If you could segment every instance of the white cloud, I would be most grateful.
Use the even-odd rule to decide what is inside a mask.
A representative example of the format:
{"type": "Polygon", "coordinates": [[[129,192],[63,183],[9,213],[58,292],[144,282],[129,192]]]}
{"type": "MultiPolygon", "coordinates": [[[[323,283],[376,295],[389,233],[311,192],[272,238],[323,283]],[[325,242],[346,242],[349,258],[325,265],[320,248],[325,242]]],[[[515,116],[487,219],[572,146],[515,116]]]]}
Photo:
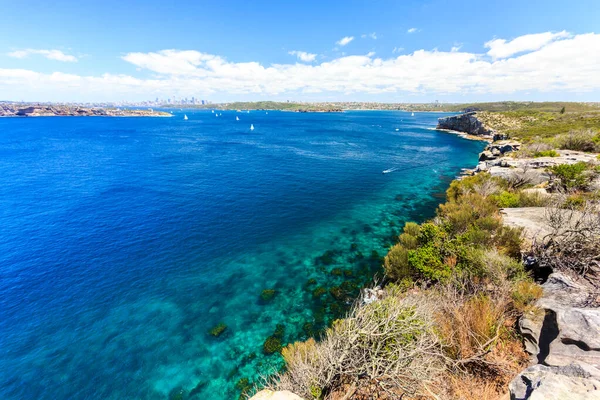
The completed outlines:
{"type": "Polygon", "coordinates": [[[413,27],[414,28],[409,28],[407,31],[407,33],[414,33],[418,31],[418,29],[413,27]]]}
{"type": "Polygon", "coordinates": [[[351,94],[452,94],[479,96],[488,94],[505,95],[530,92],[575,93],[600,91],[600,52],[589,51],[600,48],[600,34],[588,33],[551,41],[534,51],[493,60],[489,56],[457,50],[453,51],[420,50],[387,58],[378,57],[374,54],[342,56],[318,63],[263,64],[256,62],[234,62],[219,56],[191,50],[166,50],[144,53],[138,52],[125,54],[122,59],[146,73],[151,73],[153,78],[142,78],[126,75],[105,74],[98,76],[81,76],[57,72],[48,74],[19,69],[0,69],[0,91],[4,98],[22,98],[21,93],[30,93],[40,99],[40,93],[66,98],[84,95],[90,100],[101,98],[120,99],[193,94],[209,97],[215,94],[226,94],[234,98],[242,95],[273,97],[279,95],[301,99],[307,94],[322,93],[333,97],[351,94]]]}
{"type": "Polygon", "coordinates": [[[462,44],[458,43],[455,43],[453,47],[452,45],[451,52],[457,52],[462,48],[462,44]]]}
{"type": "Polygon", "coordinates": [[[350,43],[350,42],[354,40],[354,37],[352,36],[348,36],[344,37],[335,43],[340,46],[345,46],[350,43]]]}
{"type": "Polygon", "coordinates": [[[485,47],[490,49],[487,54],[496,59],[505,58],[519,53],[537,50],[556,40],[567,38],[571,35],[565,31],[556,33],[548,32],[535,34],[531,34],[518,37],[509,42],[504,39],[496,39],[489,41],[484,44],[485,47]]]}
{"type": "Polygon", "coordinates": [[[398,53],[404,50],[404,48],[400,47],[394,47],[394,49],[392,51],[393,54],[398,53]]]}
{"type": "Polygon", "coordinates": [[[367,38],[367,37],[372,39],[375,40],[377,39],[377,35],[376,32],[373,32],[369,34],[363,34],[362,33],[361,38],[367,38]]]}
{"type": "Polygon", "coordinates": [[[33,54],[38,55],[42,55],[48,59],[53,60],[64,62],[77,62],[78,60],[76,56],[66,54],[59,50],[30,49],[25,49],[23,50],[18,50],[7,54],[8,56],[21,59],[33,54]]]}
{"type": "Polygon", "coordinates": [[[315,61],[317,54],[305,52],[303,51],[289,51],[288,54],[293,55],[294,55],[300,60],[304,62],[311,62],[315,61]]]}

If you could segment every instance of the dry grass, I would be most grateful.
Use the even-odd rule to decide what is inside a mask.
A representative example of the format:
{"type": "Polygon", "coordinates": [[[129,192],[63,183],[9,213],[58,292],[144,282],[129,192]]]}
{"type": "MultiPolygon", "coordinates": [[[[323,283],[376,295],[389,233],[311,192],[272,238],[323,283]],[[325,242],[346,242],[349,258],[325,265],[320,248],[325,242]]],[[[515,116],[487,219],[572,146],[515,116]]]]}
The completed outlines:
{"type": "Polygon", "coordinates": [[[466,364],[477,361],[486,354],[495,343],[499,336],[499,332],[504,320],[504,316],[507,309],[507,301],[503,298],[493,302],[488,295],[480,294],[466,299],[456,294],[446,294],[438,312],[436,312],[436,319],[439,335],[442,339],[443,348],[447,356],[455,363],[457,368],[461,368],[466,364]]]}

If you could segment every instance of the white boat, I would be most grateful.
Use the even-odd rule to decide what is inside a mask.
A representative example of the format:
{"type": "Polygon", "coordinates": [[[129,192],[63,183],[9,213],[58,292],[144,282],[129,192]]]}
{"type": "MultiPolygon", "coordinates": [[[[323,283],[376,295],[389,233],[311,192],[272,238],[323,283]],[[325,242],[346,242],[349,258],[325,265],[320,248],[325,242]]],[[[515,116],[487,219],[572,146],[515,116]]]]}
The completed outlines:
{"type": "Polygon", "coordinates": [[[254,128],[253,124],[251,124],[250,129],[250,130],[254,130],[254,128]]]}
{"type": "Polygon", "coordinates": [[[395,131],[399,131],[399,128],[396,128],[395,131]]]}
{"type": "Polygon", "coordinates": [[[398,168],[389,168],[391,169],[387,169],[381,172],[384,174],[387,174],[395,171],[398,168]]]}
{"type": "Polygon", "coordinates": [[[267,114],[268,114],[268,112],[264,113],[267,114]]]}
{"type": "Polygon", "coordinates": [[[415,115],[413,111],[411,114],[411,116],[414,116],[415,115]]]}
{"type": "Polygon", "coordinates": [[[187,115],[184,115],[184,120],[188,120],[188,119],[187,115]]]}
{"type": "Polygon", "coordinates": [[[238,109],[237,111],[236,109],[236,112],[240,112],[242,111],[238,109]]]}
{"type": "Polygon", "coordinates": [[[214,110],[212,110],[213,115],[214,114],[214,110]]]}
{"type": "Polygon", "coordinates": [[[251,112],[249,111],[248,109],[247,113],[251,112]]]}
{"type": "Polygon", "coordinates": [[[239,121],[239,117],[236,116],[236,121],[239,121]]]}

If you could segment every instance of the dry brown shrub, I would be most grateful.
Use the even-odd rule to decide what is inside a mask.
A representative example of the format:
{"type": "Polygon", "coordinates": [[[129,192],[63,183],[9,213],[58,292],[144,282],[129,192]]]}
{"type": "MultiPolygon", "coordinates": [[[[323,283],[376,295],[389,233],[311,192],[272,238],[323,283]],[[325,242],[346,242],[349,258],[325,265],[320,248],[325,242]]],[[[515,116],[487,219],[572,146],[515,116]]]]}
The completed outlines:
{"type": "Polygon", "coordinates": [[[500,330],[505,318],[508,301],[504,298],[500,297],[494,301],[487,295],[482,293],[468,298],[454,294],[447,290],[439,310],[436,314],[437,324],[445,353],[459,369],[470,362],[482,361],[484,355],[488,353],[498,339],[500,330]]]}

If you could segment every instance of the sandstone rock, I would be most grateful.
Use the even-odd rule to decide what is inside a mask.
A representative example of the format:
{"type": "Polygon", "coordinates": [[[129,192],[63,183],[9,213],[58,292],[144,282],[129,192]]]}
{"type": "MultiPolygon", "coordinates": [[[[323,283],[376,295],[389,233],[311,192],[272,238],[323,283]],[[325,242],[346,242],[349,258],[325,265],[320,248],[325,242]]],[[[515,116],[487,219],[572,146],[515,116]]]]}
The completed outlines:
{"type": "Polygon", "coordinates": [[[511,400],[575,400],[592,399],[596,400],[600,399],[600,381],[597,377],[600,371],[594,369],[581,363],[574,363],[567,366],[559,367],[550,367],[538,364],[528,368],[515,377],[509,386],[511,395],[511,400]]]}
{"type": "Polygon", "coordinates": [[[252,400],[303,400],[302,398],[288,391],[274,391],[265,389],[259,392],[249,399],[252,400]]]}
{"type": "Polygon", "coordinates": [[[479,156],[479,161],[483,161],[492,160],[496,158],[498,158],[490,151],[483,151],[479,156]]]}
{"type": "Polygon", "coordinates": [[[526,352],[535,357],[540,353],[539,341],[544,319],[543,313],[531,311],[521,317],[518,322],[518,328],[522,335],[526,352]]]}
{"type": "Polygon", "coordinates": [[[446,129],[465,133],[478,136],[493,136],[494,131],[484,126],[482,122],[477,119],[475,111],[458,115],[438,119],[438,129],[446,129]]]}

